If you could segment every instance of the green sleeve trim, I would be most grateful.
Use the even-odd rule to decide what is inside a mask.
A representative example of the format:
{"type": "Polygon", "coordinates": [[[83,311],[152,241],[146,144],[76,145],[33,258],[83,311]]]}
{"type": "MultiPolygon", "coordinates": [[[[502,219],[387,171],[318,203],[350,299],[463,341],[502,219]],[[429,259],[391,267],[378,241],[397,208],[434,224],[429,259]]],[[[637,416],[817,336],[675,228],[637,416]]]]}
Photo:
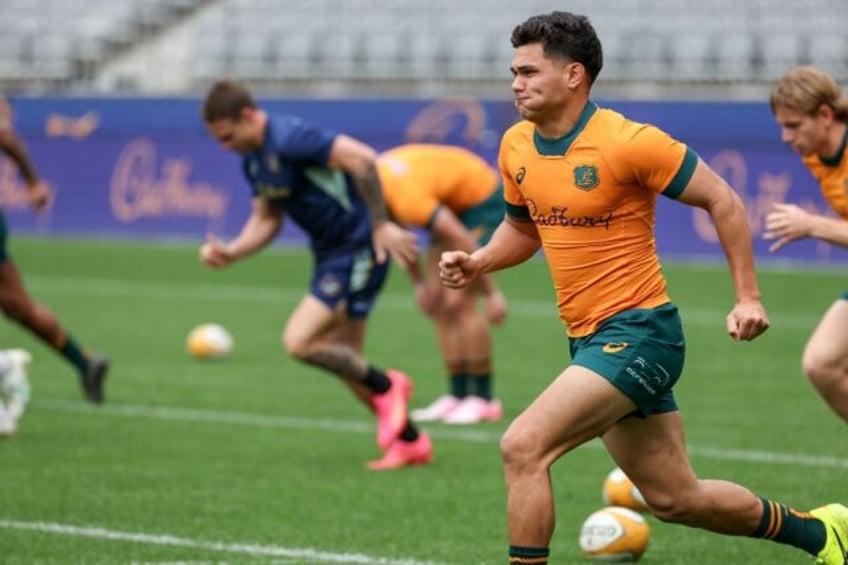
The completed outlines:
{"type": "Polygon", "coordinates": [[[437,215],[442,208],[442,204],[439,204],[431,215],[428,219],[424,226],[428,231],[432,229],[437,215]]]}
{"type": "Polygon", "coordinates": [[[531,219],[528,206],[519,206],[511,204],[507,202],[506,205],[506,213],[510,216],[518,220],[524,221],[528,221],[531,219]]]}
{"type": "Polygon", "coordinates": [[[673,199],[678,198],[690,181],[698,162],[699,158],[698,154],[691,148],[687,147],[685,156],[679,170],[668,186],[662,193],[663,195],[673,199]]]}

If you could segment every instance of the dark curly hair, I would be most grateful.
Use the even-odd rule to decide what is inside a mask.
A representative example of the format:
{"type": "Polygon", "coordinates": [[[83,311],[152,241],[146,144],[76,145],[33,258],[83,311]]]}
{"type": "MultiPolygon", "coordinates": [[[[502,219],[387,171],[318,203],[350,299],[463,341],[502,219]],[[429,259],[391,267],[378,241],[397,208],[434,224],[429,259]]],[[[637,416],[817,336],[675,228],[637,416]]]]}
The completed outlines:
{"type": "Polygon", "coordinates": [[[602,45],[592,25],[587,17],[562,11],[555,11],[551,13],[534,16],[515,27],[511,35],[511,42],[514,48],[533,43],[541,43],[546,56],[553,58],[563,58],[582,64],[585,68],[591,84],[595,81],[603,66],[602,45]]]}

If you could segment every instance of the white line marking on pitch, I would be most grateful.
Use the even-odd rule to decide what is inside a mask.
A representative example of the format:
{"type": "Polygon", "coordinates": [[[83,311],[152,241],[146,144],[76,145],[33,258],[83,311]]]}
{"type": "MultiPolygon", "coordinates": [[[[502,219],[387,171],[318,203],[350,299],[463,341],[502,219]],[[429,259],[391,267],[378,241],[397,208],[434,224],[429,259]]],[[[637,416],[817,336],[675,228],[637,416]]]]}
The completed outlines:
{"type": "MultiPolygon", "coordinates": [[[[305,289],[225,284],[182,283],[160,281],[144,281],[115,279],[42,276],[29,274],[27,278],[28,284],[36,291],[100,296],[141,297],[164,300],[221,300],[268,304],[278,304],[284,301],[294,302],[302,297],[305,289]]],[[[510,300],[510,313],[517,316],[533,318],[547,318],[553,321],[559,319],[553,299],[549,300],[510,300]]],[[[772,311],[769,316],[773,325],[782,327],[787,331],[807,332],[816,325],[820,317],[820,313],[796,313],[772,311]]],[[[706,309],[681,308],[681,316],[685,324],[704,326],[724,326],[727,312],[706,309]]],[[[378,302],[379,306],[394,310],[411,311],[416,309],[414,298],[411,294],[382,293],[378,302]]]]}
{"type": "Polygon", "coordinates": [[[386,558],[354,553],[334,553],[311,548],[290,548],[272,545],[265,545],[246,543],[229,543],[178,537],[170,535],[159,535],[116,531],[95,527],[83,527],[52,523],[36,522],[27,522],[0,518],[0,528],[33,531],[106,540],[188,548],[210,551],[256,556],[267,556],[303,560],[313,563],[342,563],[386,565],[443,565],[437,562],[423,561],[406,558],[386,558]]]}
{"type": "MultiPolygon", "coordinates": [[[[371,422],[276,416],[170,407],[111,404],[95,408],[84,403],[39,397],[33,401],[33,407],[59,411],[131,417],[136,416],[161,420],[244,425],[269,428],[307,429],[360,434],[373,434],[374,426],[371,422]]],[[[795,465],[825,468],[848,468],[848,459],[836,457],[721,448],[690,445],[688,451],[690,455],[713,459],[742,461],[782,465],[795,465]]],[[[448,440],[482,443],[498,443],[503,431],[467,430],[455,430],[431,427],[428,431],[432,437],[448,440]]],[[[602,448],[600,442],[589,442],[590,447],[602,448]]]]}

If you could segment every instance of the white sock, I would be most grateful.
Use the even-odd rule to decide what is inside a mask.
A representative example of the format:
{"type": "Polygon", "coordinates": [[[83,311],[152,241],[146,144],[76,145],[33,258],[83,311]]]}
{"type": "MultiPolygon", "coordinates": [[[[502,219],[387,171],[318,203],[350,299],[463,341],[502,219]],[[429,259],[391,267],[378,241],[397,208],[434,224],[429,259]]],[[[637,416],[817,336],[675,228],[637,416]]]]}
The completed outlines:
{"type": "Polygon", "coordinates": [[[16,430],[16,423],[14,419],[7,411],[4,405],[0,402],[0,437],[14,434],[16,430]]]}
{"type": "Polygon", "coordinates": [[[11,370],[13,366],[13,362],[9,354],[9,350],[0,350],[0,381],[1,383],[6,374],[11,370]]]}

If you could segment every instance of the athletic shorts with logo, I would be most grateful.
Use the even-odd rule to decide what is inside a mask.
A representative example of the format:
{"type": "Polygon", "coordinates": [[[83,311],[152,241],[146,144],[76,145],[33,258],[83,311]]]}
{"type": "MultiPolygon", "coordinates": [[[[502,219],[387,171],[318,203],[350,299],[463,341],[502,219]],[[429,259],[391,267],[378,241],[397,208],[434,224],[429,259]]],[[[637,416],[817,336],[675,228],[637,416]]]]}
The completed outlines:
{"type": "Polygon", "coordinates": [[[685,354],[685,341],[677,307],[670,303],[651,309],[631,309],[612,316],[603,322],[593,334],[579,338],[570,338],[570,348],[573,364],[587,368],[603,376],[632,400],[638,406],[634,415],[644,417],[649,415],[676,411],[677,406],[672,389],[682,373],[685,354]]]}
{"type": "Polygon", "coordinates": [[[372,249],[368,247],[356,252],[336,255],[327,255],[317,258],[310,285],[310,293],[334,311],[342,301],[346,301],[346,312],[349,318],[362,319],[368,316],[387,277],[389,266],[388,260],[381,264],[377,264],[374,258],[372,249]]]}

